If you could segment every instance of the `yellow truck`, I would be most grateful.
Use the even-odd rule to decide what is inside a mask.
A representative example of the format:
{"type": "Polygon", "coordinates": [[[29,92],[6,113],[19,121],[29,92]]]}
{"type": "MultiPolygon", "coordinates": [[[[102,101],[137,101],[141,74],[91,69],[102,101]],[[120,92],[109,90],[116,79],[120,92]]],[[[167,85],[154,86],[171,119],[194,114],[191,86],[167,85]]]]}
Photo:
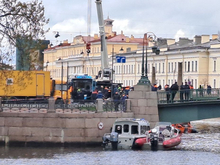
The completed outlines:
{"type": "MultiPolygon", "coordinates": [[[[56,80],[52,80],[50,77],[50,72],[48,71],[15,71],[4,70],[0,71],[0,97],[3,97],[3,100],[17,101],[17,102],[21,101],[25,101],[29,100],[34,101],[41,101],[46,100],[51,96],[55,97],[56,102],[59,102],[63,100],[66,100],[69,92],[67,89],[67,85],[64,81],[62,86],[61,82],[59,82],[56,80]],[[61,89],[63,89],[62,93],[61,95],[61,89]],[[63,99],[60,97],[63,96],[63,99]]],[[[69,93],[69,97],[70,99],[70,95],[69,93]]]]}

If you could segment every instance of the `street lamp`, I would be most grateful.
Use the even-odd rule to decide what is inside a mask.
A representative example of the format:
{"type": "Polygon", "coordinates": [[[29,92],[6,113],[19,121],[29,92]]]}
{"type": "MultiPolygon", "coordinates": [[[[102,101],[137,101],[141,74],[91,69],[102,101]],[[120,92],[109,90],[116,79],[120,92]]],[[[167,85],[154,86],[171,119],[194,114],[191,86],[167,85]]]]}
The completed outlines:
{"type": "MultiPolygon", "coordinates": [[[[147,47],[149,42],[155,42],[156,40],[156,35],[152,32],[148,32],[144,34],[143,41],[143,45],[142,60],[142,71],[141,78],[137,84],[140,85],[148,85],[150,86],[151,84],[149,79],[148,78],[147,71],[148,73],[147,66],[147,47]],[[144,47],[146,43],[146,58],[145,69],[144,68],[144,47]],[[145,75],[144,76],[144,71],[145,71],[145,75]]],[[[157,52],[157,55],[159,50],[158,48],[154,46],[154,47],[152,47],[153,52],[157,52]],[[155,47],[156,48],[157,51],[155,51],[155,47]]]]}
{"type": "Polygon", "coordinates": [[[60,57],[58,60],[59,61],[61,61],[61,99],[63,99],[63,61],[60,57]]]}

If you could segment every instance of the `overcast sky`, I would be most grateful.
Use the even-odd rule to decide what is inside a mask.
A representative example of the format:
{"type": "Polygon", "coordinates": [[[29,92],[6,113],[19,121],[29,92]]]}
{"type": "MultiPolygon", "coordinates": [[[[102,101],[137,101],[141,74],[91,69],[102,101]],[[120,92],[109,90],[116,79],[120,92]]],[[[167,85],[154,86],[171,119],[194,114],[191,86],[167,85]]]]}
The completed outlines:
{"type": "MultiPolygon", "coordinates": [[[[103,13],[105,20],[108,16],[114,20],[113,27],[113,31],[115,31],[119,34],[122,30],[126,36],[134,35],[136,37],[143,37],[143,34],[147,32],[154,32],[157,37],[168,38],[172,38],[185,37],[192,38],[196,35],[209,34],[207,35],[217,34],[220,29],[220,0],[142,0],[102,0],[103,13]]],[[[87,26],[88,0],[42,0],[45,7],[45,16],[50,19],[48,26],[51,31],[47,34],[47,38],[54,44],[67,39],[72,41],[72,38],[77,35],[87,35],[87,26]],[[54,36],[57,31],[60,33],[60,37],[56,39],[54,36]]],[[[98,20],[95,0],[91,0],[91,35],[99,32],[98,20]]]]}

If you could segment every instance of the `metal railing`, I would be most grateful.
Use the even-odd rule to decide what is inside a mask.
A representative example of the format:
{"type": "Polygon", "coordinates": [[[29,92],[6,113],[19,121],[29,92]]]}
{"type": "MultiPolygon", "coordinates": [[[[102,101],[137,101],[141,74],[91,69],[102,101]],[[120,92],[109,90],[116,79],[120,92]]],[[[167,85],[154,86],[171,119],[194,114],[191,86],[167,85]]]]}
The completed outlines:
{"type": "Polygon", "coordinates": [[[220,89],[218,88],[213,88],[211,89],[193,89],[174,91],[159,91],[157,92],[158,98],[158,104],[164,104],[181,103],[195,101],[203,101],[216,100],[220,99],[220,89]]]}
{"type": "Polygon", "coordinates": [[[103,106],[103,111],[108,112],[126,112],[127,108],[126,100],[118,100],[116,101],[109,99],[105,100],[104,99],[103,106]]]}
{"type": "Polygon", "coordinates": [[[55,104],[55,109],[59,109],[68,110],[75,111],[73,110],[77,111],[82,112],[80,111],[87,112],[94,112],[98,111],[96,109],[96,103],[90,101],[82,100],[82,101],[69,104],[55,104]]]}
{"type": "Polygon", "coordinates": [[[2,108],[16,108],[20,109],[24,108],[31,109],[39,109],[37,110],[42,109],[48,109],[48,102],[47,104],[37,103],[22,103],[18,104],[10,103],[3,103],[2,106],[2,108]]]}

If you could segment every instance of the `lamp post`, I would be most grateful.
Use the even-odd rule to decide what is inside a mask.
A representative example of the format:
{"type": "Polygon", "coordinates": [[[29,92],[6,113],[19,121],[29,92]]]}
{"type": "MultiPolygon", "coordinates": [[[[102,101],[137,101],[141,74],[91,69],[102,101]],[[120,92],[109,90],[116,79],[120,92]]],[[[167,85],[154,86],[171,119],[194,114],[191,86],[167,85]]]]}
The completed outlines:
{"type": "Polygon", "coordinates": [[[59,61],[61,61],[61,99],[63,99],[63,61],[60,57],[58,60],[59,61]]]}
{"type": "MultiPolygon", "coordinates": [[[[148,78],[147,71],[148,73],[147,64],[147,47],[149,42],[155,42],[156,40],[156,35],[152,32],[148,32],[144,34],[143,41],[143,45],[142,60],[142,68],[141,72],[142,70],[141,78],[137,84],[138,85],[148,85],[150,86],[151,84],[149,79],[148,78]],[[145,70],[144,67],[144,53],[145,43],[146,45],[146,57],[145,70]],[[144,73],[145,71],[145,75],[144,73]]],[[[153,52],[154,52],[155,47],[152,48],[153,52]]],[[[157,47],[156,48],[157,50],[157,47]]]]}

